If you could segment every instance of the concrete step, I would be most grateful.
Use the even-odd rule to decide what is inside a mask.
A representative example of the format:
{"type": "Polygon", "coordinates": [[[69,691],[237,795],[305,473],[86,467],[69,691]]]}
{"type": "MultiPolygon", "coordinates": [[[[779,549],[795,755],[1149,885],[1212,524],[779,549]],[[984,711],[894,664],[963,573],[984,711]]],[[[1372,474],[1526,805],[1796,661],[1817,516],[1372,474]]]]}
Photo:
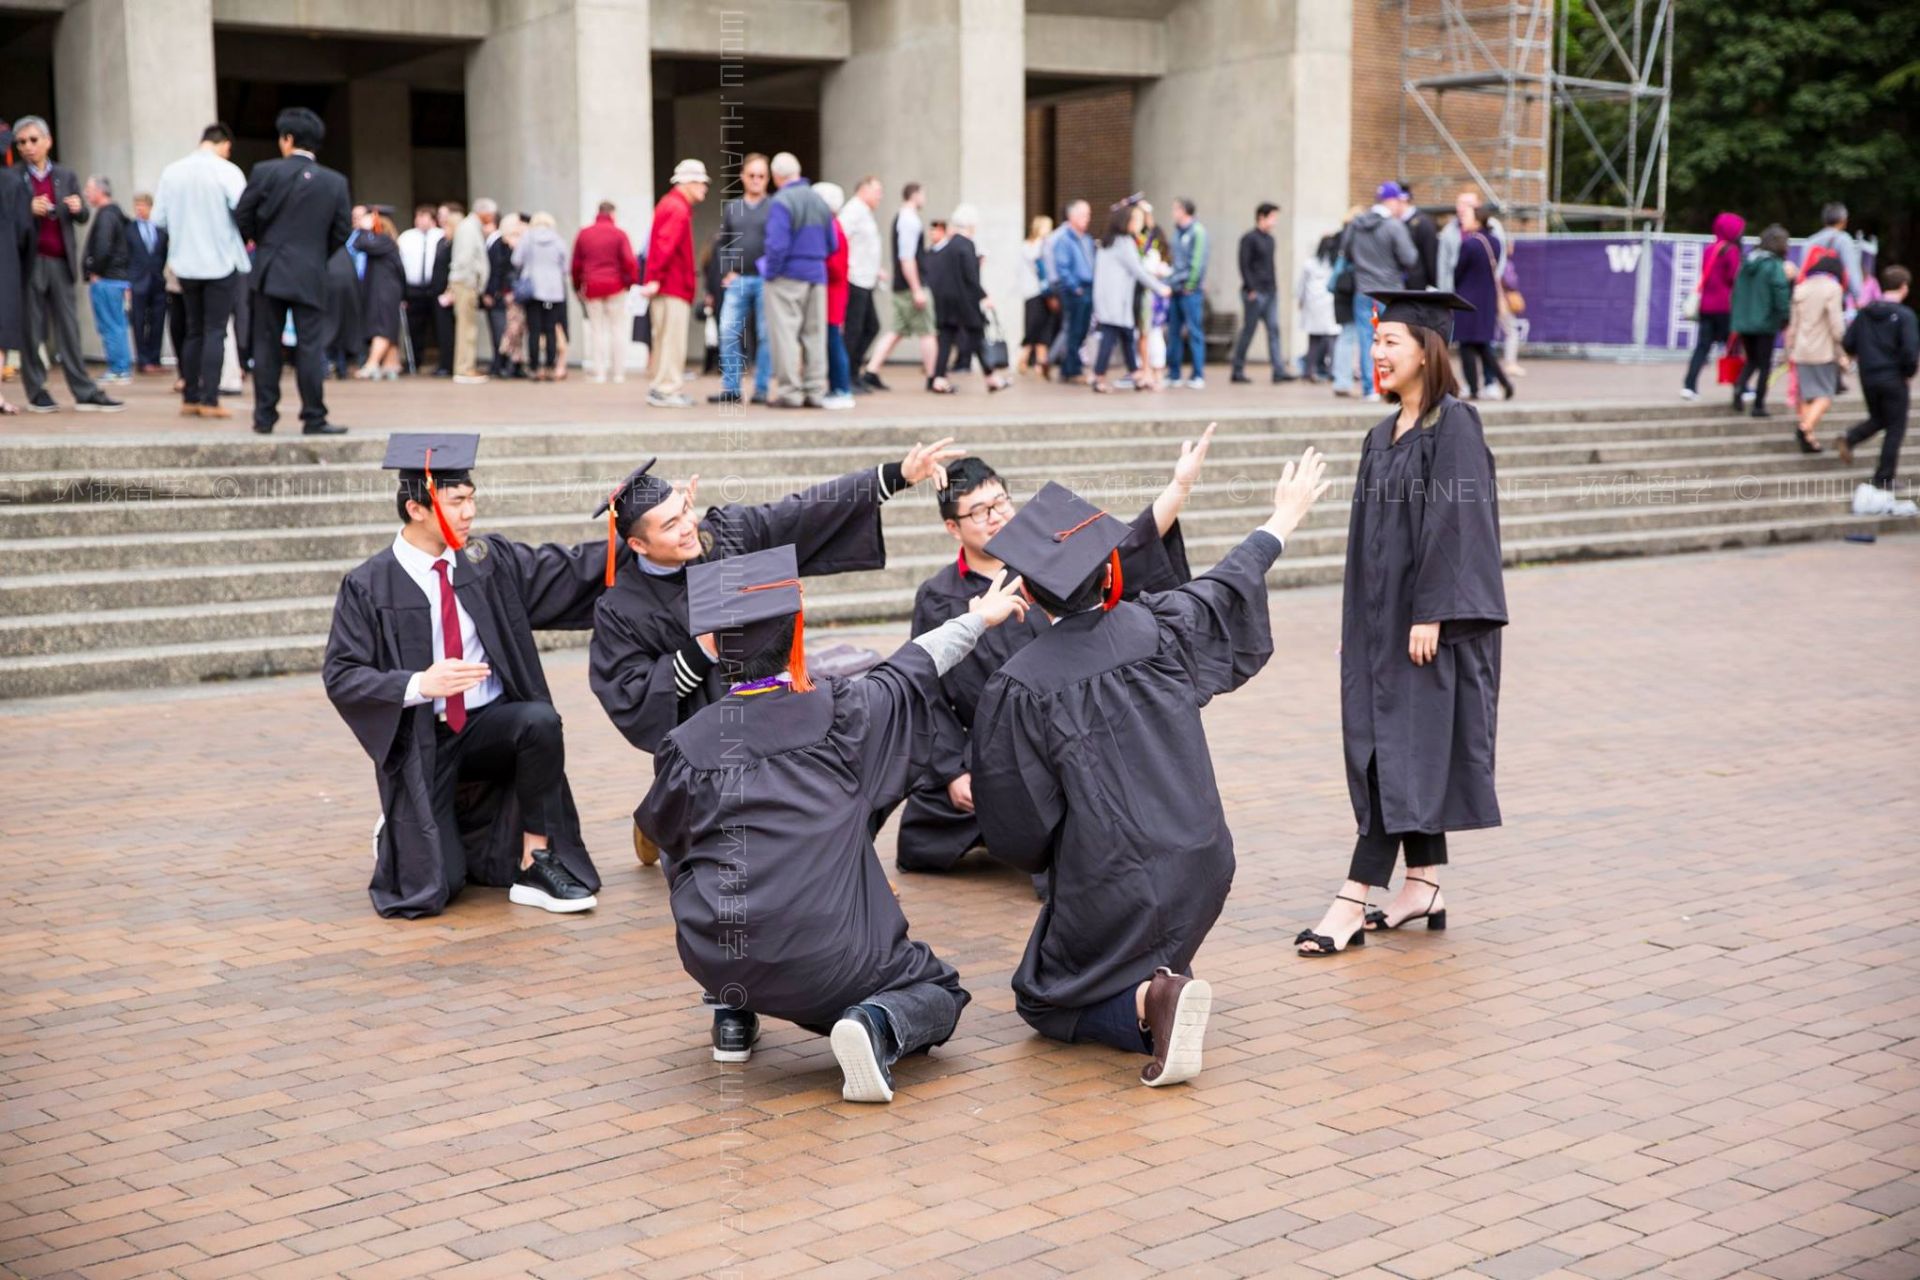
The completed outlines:
{"type": "MultiPolygon", "coordinates": [[[[231,680],[319,670],[325,638],[318,630],[300,634],[271,634],[250,638],[92,649],[46,655],[0,658],[0,698],[36,697],[107,689],[136,688],[231,680]]],[[[1720,550],[1835,537],[1849,531],[1914,532],[1916,521],[1828,515],[1795,520],[1678,526],[1657,531],[1508,540],[1505,550],[1509,564],[1720,550]]],[[[880,593],[849,593],[838,598],[824,591],[809,599],[809,616],[851,622],[903,622],[910,609],[910,594],[902,590],[880,593]]],[[[1338,555],[1303,556],[1296,545],[1276,567],[1269,580],[1277,587],[1338,582],[1344,559],[1338,555]]],[[[588,636],[581,632],[547,632],[537,636],[543,650],[585,645],[588,636]]]]}
{"type": "MultiPolygon", "coordinates": [[[[136,499],[113,503],[113,527],[124,536],[202,530],[290,530],[392,519],[395,511],[391,481],[380,477],[374,487],[347,484],[335,491],[309,492],[315,483],[332,491],[332,478],[300,478],[283,487],[276,477],[274,496],[136,499]]],[[[1663,465],[1675,470],[1739,463],[1747,458],[1801,459],[1791,441],[1677,437],[1525,446],[1495,455],[1502,474],[1544,467],[1663,465]]],[[[1065,448],[1016,463],[995,463],[1016,492],[1029,492],[1051,478],[1110,508],[1136,507],[1150,501],[1164,485],[1171,465],[1164,457],[1142,458],[1137,450],[1100,457],[1076,458],[1065,448]]],[[[537,482],[487,484],[481,506],[486,518],[577,512],[582,526],[619,477],[578,475],[537,482]]],[[[0,542],[69,535],[87,512],[66,501],[52,501],[0,506],[0,542]]],[[[703,502],[763,502],[786,495],[808,482],[808,477],[785,474],[765,477],[726,475],[708,478],[700,490],[703,502]]],[[[1274,478],[1295,454],[1249,447],[1209,459],[1208,480],[1274,478]]],[[[1358,466],[1358,453],[1334,447],[1327,452],[1331,473],[1349,480],[1358,466]]],[[[895,501],[932,507],[934,490],[924,487],[895,501]]]]}
{"type": "MultiPolygon", "coordinates": [[[[330,595],[348,569],[392,539],[390,525],[372,525],[360,531],[358,554],[335,558],[247,563],[191,563],[85,570],[71,568],[84,557],[70,545],[48,559],[61,567],[49,572],[0,577],[0,618],[113,609],[212,604],[272,598],[330,595]]],[[[1693,477],[1589,475],[1585,470],[1542,477],[1511,476],[1502,481],[1502,518],[1507,524],[1536,515],[1602,514],[1637,505],[1670,510],[1709,504],[1746,503],[1755,516],[1798,510],[1777,505],[1784,498],[1844,506],[1857,476],[1839,471],[1808,474],[1790,472],[1693,477]]],[[[1264,519],[1266,511],[1246,493],[1227,488],[1199,490],[1183,516],[1182,527],[1189,541],[1215,534],[1234,536],[1264,519]]],[[[891,508],[886,522],[889,548],[897,563],[910,556],[938,564],[951,554],[951,537],[933,521],[891,508]]],[[[1344,530],[1349,519],[1347,494],[1332,494],[1310,513],[1303,530],[1344,530]]],[[[310,550],[312,538],[286,539],[273,544],[292,555],[310,550]]],[[[564,530],[524,530],[537,538],[579,532],[569,521],[564,530]]],[[[210,535],[214,552],[241,544],[222,535],[210,535]]],[[[351,531],[333,530],[328,538],[352,539],[351,531]]]]}
{"type": "MultiPolygon", "coordinates": [[[[1142,435],[1165,439],[1193,435],[1210,419],[1228,431],[1358,433],[1385,416],[1385,406],[1331,402],[1326,408],[1261,408],[1209,412],[1184,408],[1174,392],[1144,404],[1026,418],[963,415],[932,422],[903,410],[896,416],[855,422],[815,415],[752,421],[719,415],[649,414],[639,410],[630,424],[557,424],[480,428],[483,464],[496,456],[593,453],[671,457],[719,448],[774,453],[797,448],[825,448],[848,458],[903,449],[935,428],[978,446],[1035,439],[1142,435]]],[[[39,472],[363,463],[377,465],[387,445],[384,433],[353,433],[342,437],[254,436],[243,427],[208,433],[195,426],[180,431],[86,439],[57,435],[18,435],[0,440],[0,477],[39,472]]],[[[1612,422],[1701,422],[1738,420],[1718,404],[1647,404],[1535,403],[1523,402],[1483,404],[1481,415],[1490,428],[1513,424],[1582,424],[1612,422]]]]}
{"type": "MultiPolygon", "coordinates": [[[[257,574],[256,594],[222,601],[131,605],[79,608],[70,593],[60,611],[0,617],[0,657],[25,657],[96,648],[104,649],[325,631],[343,566],[320,566],[287,574],[276,564],[257,574]]],[[[1817,496],[1652,505],[1646,504],[1503,515],[1503,540],[1514,545],[1561,543],[1578,547],[1612,545],[1616,540],[1662,536],[1667,530],[1770,522],[1786,525],[1840,510],[1830,498],[1817,496]]],[[[910,553],[894,550],[885,569],[837,576],[824,584],[822,620],[831,620],[849,596],[864,595],[868,602],[895,602],[904,614],[919,583],[951,559],[951,544],[921,543],[933,549],[910,553]]],[[[1195,567],[1211,564],[1265,517],[1265,510],[1249,508],[1226,513],[1187,530],[1188,554],[1195,567]]],[[[1342,523],[1296,530],[1288,550],[1295,557],[1343,557],[1347,530],[1342,523]]],[[[106,584],[95,584],[97,599],[106,584]]]]}
{"type": "MultiPolygon", "coordinates": [[[[0,489],[0,506],[184,500],[390,495],[394,482],[375,459],[316,464],[309,462],[212,466],[196,462],[132,469],[123,466],[11,472],[0,489]]],[[[1653,423],[1628,421],[1582,424],[1525,423],[1487,428],[1487,438],[1497,457],[1507,459],[1523,448],[1576,444],[1611,446],[1654,440],[1688,439],[1749,442],[1752,450],[1792,446],[1791,437],[1767,424],[1730,416],[1696,422],[1653,423]]],[[[675,476],[754,477],[778,494],[847,466],[848,451],[809,443],[773,452],[700,448],[661,457],[663,472],[675,476]]],[[[488,494],[526,484],[580,484],[595,502],[636,464],[634,455],[599,450],[569,453],[517,452],[486,457],[480,480],[488,494]]],[[[1051,468],[1123,458],[1149,470],[1155,457],[1169,467],[1178,447],[1162,436],[1009,439],[993,446],[988,457],[1000,469],[1051,468]]],[[[1356,436],[1290,428],[1279,431],[1222,430],[1216,433],[1212,461],[1292,455],[1308,444],[1352,450],[1356,436]]]]}

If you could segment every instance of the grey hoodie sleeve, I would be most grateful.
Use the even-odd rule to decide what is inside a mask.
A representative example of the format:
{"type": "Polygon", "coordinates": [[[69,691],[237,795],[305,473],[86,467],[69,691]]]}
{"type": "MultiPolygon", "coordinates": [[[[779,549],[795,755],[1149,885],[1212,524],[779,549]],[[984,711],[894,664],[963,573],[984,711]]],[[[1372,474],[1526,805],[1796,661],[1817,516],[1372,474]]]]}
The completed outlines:
{"type": "Polygon", "coordinates": [[[1419,260],[1417,251],[1405,223],[1397,219],[1391,219],[1386,222],[1392,243],[1395,259],[1403,270],[1412,268],[1419,260]]]}

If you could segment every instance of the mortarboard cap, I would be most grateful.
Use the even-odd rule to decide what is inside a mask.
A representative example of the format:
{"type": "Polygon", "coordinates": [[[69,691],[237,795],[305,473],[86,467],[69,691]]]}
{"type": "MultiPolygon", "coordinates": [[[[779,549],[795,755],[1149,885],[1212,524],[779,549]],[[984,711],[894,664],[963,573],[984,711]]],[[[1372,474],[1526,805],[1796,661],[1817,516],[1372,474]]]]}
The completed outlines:
{"type": "Polygon", "coordinates": [[[1049,482],[1021,507],[1018,513],[984,548],[1026,581],[1058,600],[1068,599],[1104,564],[1111,561],[1115,571],[1107,608],[1118,598],[1119,578],[1116,549],[1129,536],[1129,526],[1091,504],[1058,483],[1049,482]]]}
{"type": "Polygon", "coordinates": [[[608,545],[604,585],[611,587],[615,583],[617,548],[622,535],[631,535],[634,523],[647,511],[673,495],[672,483],[650,474],[657,460],[657,456],[629,474],[594,511],[595,518],[605,515],[608,520],[608,545]]]}
{"type": "Polygon", "coordinates": [[[444,541],[456,551],[464,546],[446,520],[438,502],[437,489],[443,485],[471,485],[471,468],[476,462],[480,436],[469,433],[397,433],[390,436],[382,468],[399,472],[399,491],[413,501],[424,500],[432,507],[444,541]]]}
{"type": "Polygon", "coordinates": [[[1476,307],[1454,293],[1432,290],[1420,291],[1382,291],[1369,295],[1379,304],[1374,323],[1396,322],[1415,325],[1435,331],[1444,340],[1451,342],[1455,311],[1474,311],[1476,307]]]}
{"type": "Polygon", "coordinates": [[[743,660],[761,652],[789,616],[798,618],[787,665],[795,692],[805,692],[814,687],[807,676],[804,648],[804,611],[795,547],[791,544],[693,565],[687,569],[688,628],[693,635],[739,631],[742,641],[737,650],[743,660]]]}

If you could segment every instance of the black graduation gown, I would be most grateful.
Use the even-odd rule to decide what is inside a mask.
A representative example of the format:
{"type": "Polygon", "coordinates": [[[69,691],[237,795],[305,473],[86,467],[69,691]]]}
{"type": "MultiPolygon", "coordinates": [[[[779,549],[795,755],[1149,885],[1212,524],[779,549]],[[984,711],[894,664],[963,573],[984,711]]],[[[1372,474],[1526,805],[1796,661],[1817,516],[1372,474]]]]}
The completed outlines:
{"type": "MultiPolygon", "coordinates": [[[[594,612],[589,684],[616,727],[636,747],[651,754],[674,727],[726,693],[726,681],[717,666],[685,699],[677,696],[673,655],[692,639],[687,624],[685,569],[667,575],[651,574],[636,562],[624,566],[594,612]]],[[[792,543],[796,548],[799,572],[805,577],[885,568],[885,550],[880,511],[881,501],[875,468],[866,468],[765,505],[732,505],[710,509],[701,525],[702,563],[792,543]]]]}
{"type": "Polygon", "coordinates": [[[1501,820],[1494,784],[1496,722],[1501,663],[1501,628],[1507,623],[1494,463],[1475,408],[1448,396],[1418,427],[1394,442],[1395,413],[1370,430],[1365,439],[1352,506],[1346,563],[1341,652],[1343,737],[1350,792],[1360,833],[1370,828],[1367,764],[1377,762],[1381,814],[1389,833],[1431,833],[1497,826],[1501,820]],[[1434,662],[1416,667],[1407,654],[1413,624],[1441,622],[1440,644],[1434,662]]]}
{"type": "Polygon", "coordinates": [[[1199,711],[1215,695],[1237,688],[1264,666],[1272,651],[1265,577],[1281,547],[1271,536],[1256,531],[1201,577],[1178,589],[1061,619],[1007,662],[986,684],[974,728],[973,790],[982,831],[996,857],[1050,877],[1050,890],[1013,979],[1018,1013],[1045,1036],[1068,1039],[1081,1010],[1148,978],[1157,966],[1186,970],[1224,904],[1236,864],[1199,711]]]}
{"type": "Polygon", "coordinates": [[[924,944],[908,939],[908,924],[876,857],[868,825],[873,811],[898,801],[927,759],[939,686],[932,658],[911,643],[854,681],[822,678],[811,693],[726,694],[667,735],[655,753],[655,781],[634,817],[661,847],[681,958],[688,974],[721,1001],[825,1033],[843,1010],[878,993],[921,982],[938,983],[966,1001],[956,973],[924,944]]]}
{"type": "Polygon", "coordinates": [[[327,349],[329,353],[338,352],[356,358],[363,355],[368,344],[361,312],[361,281],[358,277],[351,252],[344,247],[329,258],[327,278],[327,349]]]}
{"type": "Polygon", "coordinates": [[[0,168],[0,351],[25,349],[28,339],[26,280],[30,269],[37,233],[31,207],[32,196],[21,170],[16,168],[0,168]]]}
{"type": "MultiPolygon", "coordinates": [[[[946,796],[946,784],[968,771],[968,737],[986,682],[1005,662],[1050,626],[1046,613],[1034,608],[1023,622],[1014,618],[987,631],[973,652],[941,678],[946,715],[939,727],[932,765],[908,798],[901,814],[896,861],[902,870],[946,871],[982,840],[975,816],[957,809],[946,796]]],[[[1178,521],[1161,537],[1150,504],[1131,523],[1131,531],[1120,547],[1124,593],[1129,600],[1144,592],[1169,590],[1190,581],[1191,574],[1178,521]]],[[[991,587],[990,578],[966,567],[963,555],[921,584],[916,593],[911,635],[919,636],[968,611],[970,602],[991,587]]]]}
{"type": "MultiPolygon", "coordinates": [[[[456,808],[435,802],[436,719],[431,705],[403,707],[409,676],[432,665],[432,616],[428,600],[388,547],[348,573],[340,586],[322,670],[327,695],[374,762],[384,824],[379,835],[370,895],[380,915],[413,918],[435,915],[469,882],[496,887],[511,886],[522,855],[523,826],[512,788],[482,783],[462,784],[456,808]]],[[[572,546],[521,544],[496,534],[473,538],[457,556],[452,578],[458,600],[472,618],[507,701],[552,702],[534,640],[535,629],[586,629],[604,585],[604,541],[572,546]]],[[[590,890],[601,884],[580,834],[577,810],[563,780],[563,812],[547,835],[553,852],[590,890]]]]}

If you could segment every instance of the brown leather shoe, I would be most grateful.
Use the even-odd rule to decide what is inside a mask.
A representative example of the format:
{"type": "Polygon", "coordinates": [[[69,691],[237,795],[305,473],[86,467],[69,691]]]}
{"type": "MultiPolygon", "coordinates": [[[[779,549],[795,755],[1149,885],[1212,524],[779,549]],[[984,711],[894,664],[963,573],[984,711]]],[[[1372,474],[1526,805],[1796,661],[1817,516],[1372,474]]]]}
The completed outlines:
{"type": "Polygon", "coordinates": [[[224,406],[212,405],[198,405],[199,417],[217,419],[230,419],[233,415],[232,411],[224,406]]]}
{"type": "Polygon", "coordinates": [[[201,406],[195,403],[183,403],[180,408],[179,416],[186,417],[199,417],[201,406]]]}
{"type": "Polygon", "coordinates": [[[1145,1001],[1146,1020],[1153,1044],[1153,1060],[1143,1069],[1140,1079],[1145,1086],[1158,1087],[1192,1080],[1202,1068],[1202,1047],[1211,1005],[1211,987],[1207,981],[1178,976],[1163,966],[1152,975],[1145,1001]]]}
{"type": "Polygon", "coordinates": [[[660,848],[635,824],[633,828],[633,844],[640,866],[649,867],[657,865],[660,858],[660,848]]]}

